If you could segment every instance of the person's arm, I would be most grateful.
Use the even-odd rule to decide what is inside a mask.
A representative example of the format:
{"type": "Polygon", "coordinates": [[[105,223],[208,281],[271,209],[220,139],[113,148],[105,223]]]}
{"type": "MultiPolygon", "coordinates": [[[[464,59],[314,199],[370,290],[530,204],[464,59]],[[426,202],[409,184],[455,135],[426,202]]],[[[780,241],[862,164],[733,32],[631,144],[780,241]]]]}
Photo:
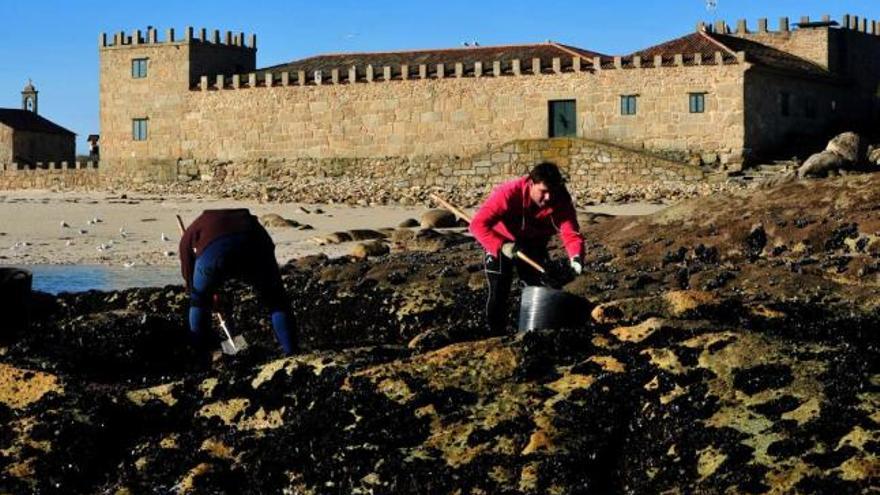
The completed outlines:
{"type": "Polygon", "coordinates": [[[510,241],[493,230],[493,226],[497,224],[509,210],[509,205],[510,193],[508,188],[497,187],[490,195],[474,216],[469,227],[470,231],[487,252],[495,256],[499,256],[499,251],[502,245],[510,241]]]}
{"type": "Polygon", "coordinates": [[[570,198],[563,203],[558,210],[553,213],[554,219],[559,229],[559,234],[569,258],[582,257],[584,254],[584,240],[579,228],[576,212],[570,198]]]}
{"type": "Polygon", "coordinates": [[[194,269],[195,257],[192,246],[192,225],[190,228],[186,229],[181,238],[179,245],[179,254],[181,265],[181,271],[184,281],[184,285],[186,292],[190,292],[192,287],[192,278],[194,269]]]}

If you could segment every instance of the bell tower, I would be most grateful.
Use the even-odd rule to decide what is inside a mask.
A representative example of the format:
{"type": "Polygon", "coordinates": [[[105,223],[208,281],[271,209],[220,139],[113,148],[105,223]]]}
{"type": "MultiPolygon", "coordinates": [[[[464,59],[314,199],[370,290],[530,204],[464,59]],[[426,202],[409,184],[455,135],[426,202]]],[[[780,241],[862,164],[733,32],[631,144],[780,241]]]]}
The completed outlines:
{"type": "Polygon", "coordinates": [[[38,92],[33,85],[30,79],[22,92],[22,109],[30,112],[37,113],[38,109],[38,92]]]}

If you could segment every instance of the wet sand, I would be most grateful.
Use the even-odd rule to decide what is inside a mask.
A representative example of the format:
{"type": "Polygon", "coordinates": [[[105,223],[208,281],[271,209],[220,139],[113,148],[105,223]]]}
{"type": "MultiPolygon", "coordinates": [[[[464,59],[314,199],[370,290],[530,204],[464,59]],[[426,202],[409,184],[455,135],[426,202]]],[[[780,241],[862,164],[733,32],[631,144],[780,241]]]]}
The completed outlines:
{"type": "MultiPolygon", "coordinates": [[[[324,253],[332,257],[348,254],[353,243],[320,245],[313,239],[338,231],[395,227],[408,218],[418,219],[428,206],[384,206],[356,207],[340,205],[285,204],[213,199],[194,196],[158,196],[132,195],[124,198],[105,193],[33,191],[0,191],[0,264],[100,264],[124,266],[153,265],[174,265],[178,263],[177,250],[180,237],[175,215],[180,215],[186,223],[195,218],[202,210],[216,208],[248,208],[257,216],[273,213],[311,227],[307,230],[291,227],[268,228],[276,244],[276,256],[280,262],[310,254],[324,253]]],[[[643,215],[662,209],[664,205],[644,204],[596,205],[583,210],[614,215],[643,215]]]]}

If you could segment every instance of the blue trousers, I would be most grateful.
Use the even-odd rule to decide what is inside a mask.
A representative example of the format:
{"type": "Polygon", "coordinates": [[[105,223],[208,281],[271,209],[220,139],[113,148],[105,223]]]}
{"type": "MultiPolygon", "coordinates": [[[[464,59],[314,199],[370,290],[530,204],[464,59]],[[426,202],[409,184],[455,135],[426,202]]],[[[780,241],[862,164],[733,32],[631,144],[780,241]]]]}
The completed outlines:
{"type": "Polygon", "coordinates": [[[273,251],[270,246],[260,242],[248,233],[222,236],[210,243],[198,256],[195,262],[190,299],[189,322],[191,333],[197,347],[206,349],[217,345],[216,333],[211,332],[211,322],[213,299],[218,287],[229,279],[238,279],[254,287],[263,303],[268,307],[275,335],[285,354],[292,354],[295,350],[295,321],[289,306],[273,251]]]}

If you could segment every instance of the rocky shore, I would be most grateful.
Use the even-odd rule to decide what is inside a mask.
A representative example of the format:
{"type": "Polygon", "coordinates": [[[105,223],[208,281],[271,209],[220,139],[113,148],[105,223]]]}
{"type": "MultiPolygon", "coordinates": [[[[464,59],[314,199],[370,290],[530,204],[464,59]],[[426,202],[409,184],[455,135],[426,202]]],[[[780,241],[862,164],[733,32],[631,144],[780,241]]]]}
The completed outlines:
{"type": "MultiPolygon", "coordinates": [[[[140,194],[203,195],[241,200],[257,200],[261,202],[333,203],[365,206],[388,205],[431,205],[430,193],[441,193],[454,203],[466,207],[476,207],[491,190],[493,184],[487,183],[481,186],[450,188],[430,186],[401,186],[395,177],[319,177],[311,175],[299,177],[280,174],[258,180],[244,176],[228,182],[222,175],[206,180],[193,180],[164,184],[148,182],[110,189],[117,193],[136,192],[140,194]]],[[[619,184],[604,181],[591,184],[576,182],[569,185],[570,192],[579,206],[607,203],[647,202],[670,203],[685,199],[705,196],[717,193],[748,189],[746,184],[728,181],[683,183],[619,184]]]]}
{"type": "Polygon", "coordinates": [[[285,264],[283,275],[300,323],[304,353],[283,359],[250,290],[233,284],[236,322],[252,345],[241,354],[211,362],[194,356],[184,343],[186,299],[181,287],[39,296],[31,330],[17,335],[4,334],[0,363],[0,490],[15,493],[658,493],[870,493],[880,482],[880,347],[876,329],[880,327],[880,176],[867,175],[823,181],[791,182],[771,188],[695,199],[643,218],[586,216],[582,228],[589,241],[587,275],[574,279],[560,266],[551,266],[550,282],[591,301],[592,317],[578,328],[488,337],[482,330],[483,284],[479,250],[470,239],[452,231],[426,230],[390,236],[390,253],[365,258],[309,256],[285,264]]]}

